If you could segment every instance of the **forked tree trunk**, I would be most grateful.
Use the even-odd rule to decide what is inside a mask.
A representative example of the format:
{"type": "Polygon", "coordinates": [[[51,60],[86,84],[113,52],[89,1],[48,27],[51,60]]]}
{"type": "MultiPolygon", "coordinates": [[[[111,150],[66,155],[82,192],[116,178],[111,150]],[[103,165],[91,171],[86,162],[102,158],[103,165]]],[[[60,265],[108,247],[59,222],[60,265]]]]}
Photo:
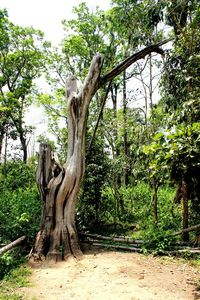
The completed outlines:
{"type": "Polygon", "coordinates": [[[46,145],[41,145],[39,163],[37,175],[37,179],[42,199],[44,203],[40,226],[40,230],[37,235],[35,244],[32,250],[30,260],[41,260],[46,259],[56,261],[64,259],[72,255],[76,257],[82,254],[79,245],[75,222],[75,211],[78,194],[85,167],[85,133],[87,121],[88,108],[91,98],[99,88],[109,82],[114,78],[121,73],[133,63],[151,52],[164,53],[159,47],[169,41],[167,40],[157,44],[149,46],[139,52],[134,54],[121,63],[104,76],[100,77],[101,68],[103,63],[103,59],[101,55],[96,55],[93,59],[87,76],[80,92],[78,92],[76,78],[71,76],[66,85],[68,120],[68,152],[67,160],[63,168],[54,159],[50,148],[46,145]]]}
{"type": "Polygon", "coordinates": [[[62,168],[53,158],[50,148],[46,145],[41,145],[40,150],[40,155],[38,173],[38,183],[44,204],[40,227],[33,250],[31,255],[34,260],[40,260],[46,258],[50,260],[56,261],[64,259],[71,255],[76,257],[81,255],[81,251],[79,245],[75,222],[75,211],[78,193],[80,189],[80,185],[85,166],[85,157],[84,153],[85,147],[85,135],[88,107],[89,103],[97,88],[97,83],[103,61],[102,56],[98,55],[93,58],[87,78],[85,80],[82,90],[78,93],[77,84],[75,77],[71,77],[68,81],[66,86],[68,117],[68,154],[66,163],[62,168]]]}

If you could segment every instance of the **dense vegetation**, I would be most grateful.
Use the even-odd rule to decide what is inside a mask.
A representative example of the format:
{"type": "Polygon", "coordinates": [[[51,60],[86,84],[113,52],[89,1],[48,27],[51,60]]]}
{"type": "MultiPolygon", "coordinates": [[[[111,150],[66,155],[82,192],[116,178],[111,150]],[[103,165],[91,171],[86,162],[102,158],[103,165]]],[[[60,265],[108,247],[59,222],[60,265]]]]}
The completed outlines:
{"type": "MultiPolygon", "coordinates": [[[[67,138],[67,122],[64,91],[65,80],[68,75],[74,74],[79,78],[84,78],[94,54],[98,52],[104,54],[104,69],[109,70],[122,60],[145,46],[155,43],[169,36],[173,38],[163,56],[150,54],[129,68],[116,78],[106,87],[98,92],[93,99],[89,110],[86,144],[86,171],[77,209],[77,223],[79,230],[87,230],[101,233],[127,235],[144,239],[146,249],[167,249],[172,239],[170,233],[200,223],[200,106],[199,102],[200,90],[200,5],[198,0],[189,1],[113,0],[110,10],[105,12],[97,8],[95,12],[91,12],[84,3],[74,8],[75,18],[69,21],[62,21],[65,34],[60,47],[51,49],[50,44],[45,42],[42,33],[31,28],[22,28],[11,23],[5,10],[0,10],[0,112],[0,153],[1,157],[0,176],[0,244],[4,245],[23,235],[27,236],[26,242],[22,245],[24,255],[30,250],[39,226],[41,203],[35,180],[37,159],[34,155],[28,157],[29,140],[37,133],[37,129],[26,125],[26,110],[33,105],[41,106],[47,115],[49,131],[55,136],[53,142],[45,136],[38,136],[38,142],[50,143],[61,161],[65,161],[67,138]],[[38,90],[35,81],[43,73],[52,90],[46,95],[38,90]]],[[[2,276],[15,264],[22,252],[17,250],[6,254],[0,259],[0,272],[2,276]]],[[[199,231],[196,235],[182,234],[183,240],[199,242],[199,231]]],[[[29,149],[32,154],[34,149],[29,149]]]]}

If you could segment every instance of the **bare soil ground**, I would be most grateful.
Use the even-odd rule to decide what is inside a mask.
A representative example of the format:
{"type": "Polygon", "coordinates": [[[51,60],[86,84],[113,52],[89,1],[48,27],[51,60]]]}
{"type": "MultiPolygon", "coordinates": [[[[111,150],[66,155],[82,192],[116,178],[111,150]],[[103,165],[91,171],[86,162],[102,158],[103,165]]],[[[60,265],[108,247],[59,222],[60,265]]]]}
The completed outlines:
{"type": "Polygon", "coordinates": [[[88,250],[81,260],[72,259],[52,265],[48,264],[39,265],[33,269],[30,287],[22,288],[21,291],[28,299],[63,300],[120,300],[195,300],[200,299],[200,294],[197,289],[197,282],[199,285],[200,273],[200,269],[191,266],[187,263],[173,258],[161,258],[130,253],[114,252],[102,250],[88,250]]]}

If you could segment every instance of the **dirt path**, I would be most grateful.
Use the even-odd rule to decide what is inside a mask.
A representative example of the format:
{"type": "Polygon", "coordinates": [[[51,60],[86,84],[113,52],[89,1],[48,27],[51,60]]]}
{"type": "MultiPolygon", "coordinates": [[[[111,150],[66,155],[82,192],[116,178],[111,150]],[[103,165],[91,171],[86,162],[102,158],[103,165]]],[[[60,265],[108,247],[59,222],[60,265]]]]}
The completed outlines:
{"type": "Polygon", "coordinates": [[[102,251],[96,253],[90,251],[79,261],[70,258],[70,261],[59,263],[52,265],[43,265],[37,268],[33,269],[33,274],[31,278],[32,286],[27,288],[23,288],[22,291],[26,295],[28,299],[63,300],[119,300],[194,300],[200,299],[200,294],[196,289],[194,282],[199,282],[200,276],[200,270],[190,266],[186,263],[180,262],[171,258],[164,259],[162,258],[148,257],[138,254],[102,251]]]}

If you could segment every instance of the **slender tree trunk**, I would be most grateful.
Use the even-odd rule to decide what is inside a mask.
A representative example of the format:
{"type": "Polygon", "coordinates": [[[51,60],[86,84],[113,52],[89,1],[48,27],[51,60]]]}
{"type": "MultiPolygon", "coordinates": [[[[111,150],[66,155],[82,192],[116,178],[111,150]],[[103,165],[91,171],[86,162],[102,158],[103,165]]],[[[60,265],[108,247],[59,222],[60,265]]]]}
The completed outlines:
{"type": "Polygon", "coordinates": [[[129,168],[128,164],[128,160],[129,152],[128,145],[127,128],[127,101],[126,84],[126,71],[124,71],[123,74],[123,120],[124,124],[123,125],[124,129],[123,138],[124,154],[125,158],[125,162],[123,178],[123,183],[126,187],[128,184],[128,178],[129,172],[128,168],[129,168]]]}
{"type": "Polygon", "coordinates": [[[176,204],[180,203],[182,196],[182,189],[181,182],[176,182],[176,190],[174,198],[174,204],[176,204]]]}
{"type": "Polygon", "coordinates": [[[23,130],[21,133],[20,131],[20,139],[22,147],[23,155],[23,160],[26,164],[27,160],[27,155],[28,157],[27,149],[26,138],[24,136],[23,130]]]}
{"type": "MultiPolygon", "coordinates": [[[[115,83],[114,85],[114,87],[111,91],[112,100],[113,104],[114,117],[115,123],[115,127],[113,131],[114,132],[115,150],[115,154],[114,158],[117,160],[119,158],[120,152],[118,144],[118,129],[117,110],[117,101],[118,87],[115,83]]],[[[124,203],[122,197],[121,198],[118,192],[118,188],[120,187],[121,181],[121,174],[118,172],[114,172],[113,175],[113,186],[115,195],[116,203],[116,216],[120,217],[120,210],[121,210],[122,215],[124,211],[124,203]]]]}
{"type": "MultiPolygon", "coordinates": [[[[117,111],[117,102],[118,90],[118,86],[115,84],[113,84],[113,86],[111,90],[111,97],[113,105],[114,119],[114,124],[113,133],[115,148],[114,155],[115,153],[114,158],[116,158],[117,159],[119,155],[118,138],[118,128],[117,111]]],[[[121,180],[117,179],[117,183],[118,182],[121,180]]],[[[119,175],[117,172],[117,177],[119,177],[119,175]]]]}
{"type": "Polygon", "coordinates": [[[3,166],[3,173],[6,178],[7,175],[7,154],[8,138],[8,134],[6,130],[4,137],[4,151],[3,166]]]}
{"type": "Polygon", "coordinates": [[[158,222],[158,195],[157,195],[159,184],[158,186],[158,182],[157,184],[154,178],[152,181],[153,189],[153,207],[154,223],[157,224],[158,222]]]}
{"type": "Polygon", "coordinates": [[[149,57],[149,72],[150,70],[149,77],[149,92],[150,106],[152,112],[153,109],[153,83],[152,68],[153,70],[152,63],[152,55],[150,52],[149,57]]]}
{"type": "MultiPolygon", "coordinates": [[[[188,207],[187,184],[185,176],[183,176],[182,181],[182,191],[183,207],[183,229],[184,229],[188,228],[188,224],[189,214],[188,207]]],[[[189,241],[189,236],[188,232],[183,232],[182,237],[183,241],[189,241]]]]}
{"type": "Polygon", "coordinates": [[[4,132],[3,129],[0,133],[0,161],[1,163],[2,156],[2,152],[3,140],[4,136],[4,132]]]}

